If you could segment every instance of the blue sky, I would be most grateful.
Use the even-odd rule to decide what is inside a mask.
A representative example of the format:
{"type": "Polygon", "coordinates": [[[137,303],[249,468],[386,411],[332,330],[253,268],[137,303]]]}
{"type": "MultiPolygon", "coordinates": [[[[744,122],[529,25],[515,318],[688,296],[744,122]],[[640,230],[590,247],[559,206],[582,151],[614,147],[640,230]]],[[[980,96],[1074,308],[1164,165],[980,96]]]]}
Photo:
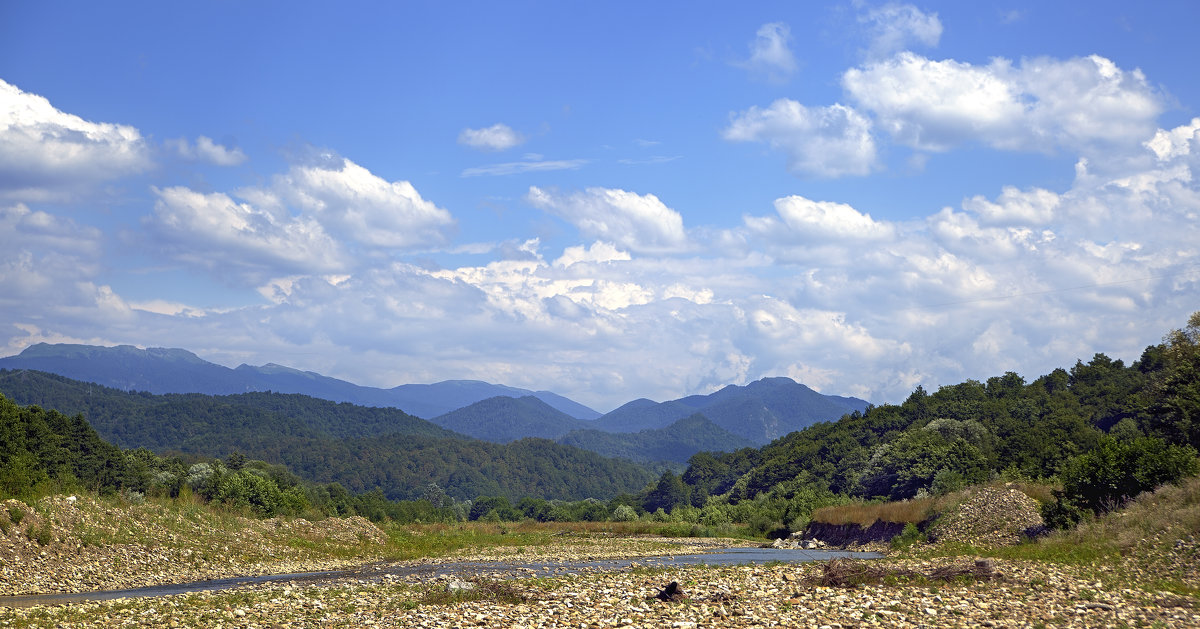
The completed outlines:
{"type": "Polygon", "coordinates": [[[1100,351],[1130,361],[1200,306],[1199,86],[1194,77],[1200,7],[1193,2],[1125,3],[589,3],[0,3],[0,354],[43,341],[183,347],[221,364],[276,362],[380,387],[466,377],[562,393],[604,411],[635,398],[667,399],[769,376],[788,375],[824,392],[897,402],[913,390],[1017,371],[1029,379],[1100,351]]]}

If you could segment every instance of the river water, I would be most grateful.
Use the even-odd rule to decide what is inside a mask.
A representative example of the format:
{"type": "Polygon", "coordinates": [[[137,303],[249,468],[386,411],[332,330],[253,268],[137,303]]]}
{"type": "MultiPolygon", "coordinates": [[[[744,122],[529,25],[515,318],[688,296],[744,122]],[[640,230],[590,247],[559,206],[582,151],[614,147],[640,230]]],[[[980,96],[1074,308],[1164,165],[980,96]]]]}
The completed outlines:
{"type": "Polygon", "coordinates": [[[798,563],[843,558],[869,559],[883,557],[877,553],[863,552],[738,547],[718,550],[710,553],[598,560],[521,562],[504,561],[454,562],[419,564],[374,564],[351,570],[283,574],[221,579],[120,590],[14,596],[0,596],[0,607],[25,607],[101,601],[122,598],[141,598],[223,590],[282,581],[310,584],[346,578],[377,580],[392,577],[419,575],[430,578],[489,575],[513,578],[562,575],[580,571],[601,570],[620,570],[635,567],[663,567],[697,565],[723,566],[773,562],[798,563]]]}

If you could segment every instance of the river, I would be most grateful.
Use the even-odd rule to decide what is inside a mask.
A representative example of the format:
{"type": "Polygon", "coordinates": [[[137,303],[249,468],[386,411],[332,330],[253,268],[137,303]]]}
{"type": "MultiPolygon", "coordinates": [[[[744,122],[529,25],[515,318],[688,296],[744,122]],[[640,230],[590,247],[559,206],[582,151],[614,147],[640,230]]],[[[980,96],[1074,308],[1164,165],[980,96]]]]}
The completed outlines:
{"type": "Polygon", "coordinates": [[[691,565],[736,565],[774,562],[797,563],[843,558],[869,559],[883,557],[879,553],[864,552],[735,547],[707,553],[598,560],[522,562],[502,561],[453,561],[437,563],[376,563],[349,570],[284,574],[220,579],[119,590],[10,596],[0,596],[0,607],[28,607],[90,602],[127,598],[143,598],[232,589],[239,587],[285,581],[312,584],[348,578],[376,580],[392,577],[419,575],[430,578],[479,576],[483,575],[513,578],[562,575],[580,571],[603,570],[620,570],[638,567],[665,567],[691,565]]]}

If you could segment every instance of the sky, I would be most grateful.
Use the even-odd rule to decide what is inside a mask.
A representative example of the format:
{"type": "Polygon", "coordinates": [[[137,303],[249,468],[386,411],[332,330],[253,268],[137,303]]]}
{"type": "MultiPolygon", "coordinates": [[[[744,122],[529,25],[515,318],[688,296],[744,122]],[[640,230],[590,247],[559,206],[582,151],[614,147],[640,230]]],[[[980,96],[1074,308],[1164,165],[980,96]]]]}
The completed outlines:
{"type": "Polygon", "coordinates": [[[1100,353],[1129,362],[1200,308],[1200,86],[1199,2],[603,2],[0,2],[0,356],[40,342],[180,347],[223,365],[277,363],[377,387],[465,378],[560,393],[603,412],[640,397],[663,401],[771,376],[788,376],[824,393],[899,403],[912,391],[1016,372],[1028,380],[1100,353]]]}

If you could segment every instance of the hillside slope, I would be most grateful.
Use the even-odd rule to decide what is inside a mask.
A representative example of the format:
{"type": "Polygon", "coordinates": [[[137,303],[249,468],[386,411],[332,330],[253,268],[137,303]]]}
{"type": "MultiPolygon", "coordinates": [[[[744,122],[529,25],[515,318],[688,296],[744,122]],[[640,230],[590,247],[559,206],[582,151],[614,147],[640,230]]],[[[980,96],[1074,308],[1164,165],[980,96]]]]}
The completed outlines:
{"type": "Polygon", "coordinates": [[[145,391],[158,394],[177,393],[197,393],[220,395],[259,391],[297,393],[337,402],[347,402],[359,405],[400,408],[410,414],[428,418],[495,396],[519,397],[531,395],[573,417],[594,420],[600,413],[550,391],[533,391],[478,381],[455,380],[429,384],[409,384],[387,389],[359,385],[309,371],[303,371],[271,363],[260,366],[241,365],[233,369],[206,361],[186,350],[158,348],[141,349],[127,345],[108,347],[86,345],[39,343],[28,347],[18,355],[0,358],[0,369],[29,369],[43,371],[127,391],[145,391]]]}
{"type": "Polygon", "coordinates": [[[865,410],[869,403],[858,399],[823,395],[789,378],[763,378],[744,386],[729,385],[709,395],[695,395],[661,403],[644,400],[635,400],[595,420],[593,428],[610,432],[632,432],[661,428],[698,412],[725,430],[757,445],[762,445],[789,433],[822,421],[832,421],[852,412],[865,410]]]}
{"type": "Polygon", "coordinates": [[[648,463],[666,461],[685,463],[695,454],[702,451],[725,452],[751,446],[750,442],[721,428],[699,413],[674,422],[665,428],[644,430],[636,433],[613,433],[590,429],[575,430],[558,439],[559,443],[578,447],[608,456],[648,463]]]}
{"type": "Polygon", "coordinates": [[[488,443],[457,434],[397,410],[359,407],[292,394],[262,393],[227,396],[131,393],[42,372],[0,370],[0,391],[21,405],[34,404],[70,415],[82,414],[103,439],[126,448],[144,447],[160,453],[175,452],[193,456],[224,457],[236,451],[256,459],[283,464],[304,479],[322,483],[338,482],[354,493],[379,488],[390,499],[416,498],[431,481],[456,498],[473,499],[481,495],[502,495],[516,500],[527,495],[551,499],[608,498],[621,492],[636,492],[652,479],[650,472],[639,466],[545,440],[527,439],[504,445],[488,443]]]}

